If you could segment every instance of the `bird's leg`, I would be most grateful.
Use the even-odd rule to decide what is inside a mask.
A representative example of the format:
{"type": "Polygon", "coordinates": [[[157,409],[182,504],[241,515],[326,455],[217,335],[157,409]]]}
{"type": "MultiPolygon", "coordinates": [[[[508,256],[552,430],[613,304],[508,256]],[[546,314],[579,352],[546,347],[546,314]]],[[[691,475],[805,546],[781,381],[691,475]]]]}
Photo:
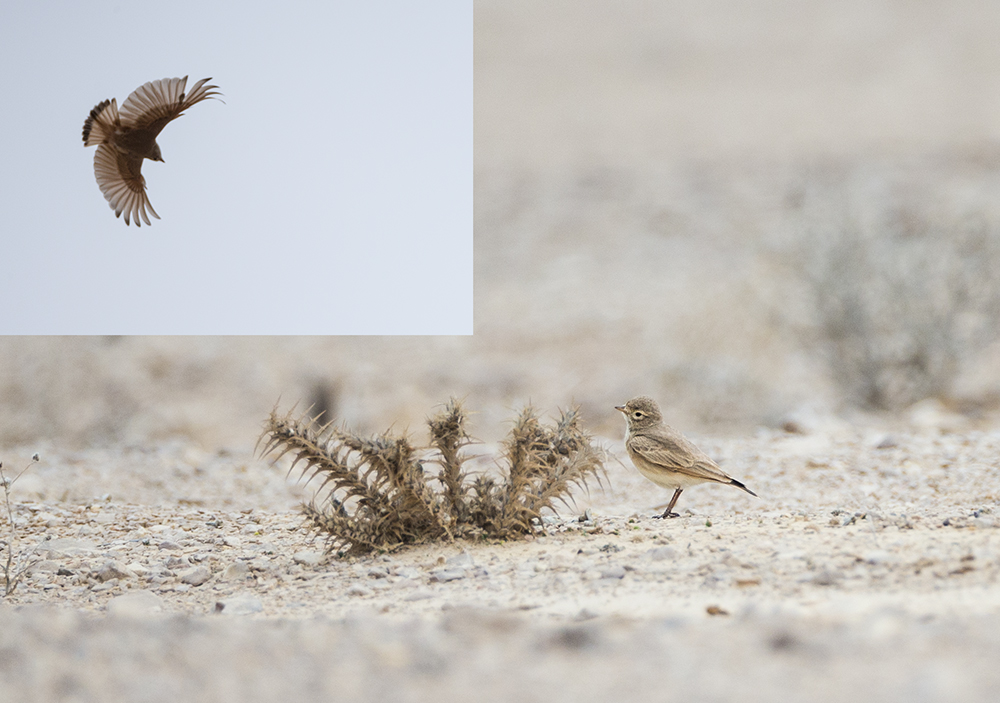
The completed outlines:
{"type": "Polygon", "coordinates": [[[659,518],[668,518],[679,517],[679,513],[671,512],[676,503],[683,489],[677,488],[663,514],[654,517],[659,518]]]}

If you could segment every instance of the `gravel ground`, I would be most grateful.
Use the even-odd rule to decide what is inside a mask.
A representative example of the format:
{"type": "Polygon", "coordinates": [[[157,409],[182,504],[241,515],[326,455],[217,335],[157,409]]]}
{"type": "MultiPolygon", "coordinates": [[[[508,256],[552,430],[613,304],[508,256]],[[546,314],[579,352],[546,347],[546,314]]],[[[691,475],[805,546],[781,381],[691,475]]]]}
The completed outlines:
{"type": "MultiPolygon", "coordinates": [[[[577,510],[546,517],[539,536],[524,541],[435,543],[359,558],[331,560],[293,508],[302,490],[283,481],[283,469],[246,457],[212,455],[172,444],[111,461],[105,450],[46,457],[22,478],[38,502],[14,498],[20,549],[36,543],[31,567],[16,591],[0,605],[0,695],[5,700],[272,700],[277,694],[306,699],[466,699],[472,689],[484,700],[606,700],[609,696],[765,700],[799,697],[830,701],[864,693],[882,700],[987,700],[1000,682],[994,663],[1000,655],[1000,542],[998,493],[1000,433],[930,427],[924,427],[862,428],[832,422],[803,434],[761,430],[751,438],[698,440],[723,466],[761,494],[760,500],[724,486],[700,486],[682,495],[679,520],[656,520],[650,516],[669,497],[628,467],[619,441],[602,440],[613,453],[606,486],[578,496],[577,510]],[[198,502],[187,497],[195,484],[201,488],[198,502]],[[48,497],[58,483],[67,498],[48,497]],[[85,485],[97,494],[83,500],[85,485]]],[[[954,419],[941,412],[939,426],[954,419]]]]}

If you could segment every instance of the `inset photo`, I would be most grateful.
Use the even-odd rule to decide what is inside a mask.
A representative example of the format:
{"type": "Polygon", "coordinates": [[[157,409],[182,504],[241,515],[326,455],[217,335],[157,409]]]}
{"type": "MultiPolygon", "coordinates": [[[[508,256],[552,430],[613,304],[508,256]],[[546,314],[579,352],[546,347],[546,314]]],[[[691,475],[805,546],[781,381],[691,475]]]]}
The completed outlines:
{"type": "Polygon", "coordinates": [[[472,6],[469,2],[284,4],[279,12],[263,2],[231,6],[185,2],[162,6],[98,2],[55,11],[28,3],[9,3],[0,10],[0,86],[6,98],[0,124],[8,140],[0,176],[0,258],[3,274],[0,334],[472,334],[472,6]]]}

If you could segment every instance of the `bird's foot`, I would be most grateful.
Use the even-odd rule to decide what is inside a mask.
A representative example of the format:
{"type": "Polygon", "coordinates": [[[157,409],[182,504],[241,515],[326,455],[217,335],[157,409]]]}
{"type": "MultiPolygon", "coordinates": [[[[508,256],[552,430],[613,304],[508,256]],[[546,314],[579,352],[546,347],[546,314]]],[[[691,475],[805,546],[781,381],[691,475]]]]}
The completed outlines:
{"type": "Polygon", "coordinates": [[[670,513],[665,512],[665,513],[658,515],[653,516],[654,519],[675,518],[680,517],[679,513],[673,512],[668,512],[670,513]]]}

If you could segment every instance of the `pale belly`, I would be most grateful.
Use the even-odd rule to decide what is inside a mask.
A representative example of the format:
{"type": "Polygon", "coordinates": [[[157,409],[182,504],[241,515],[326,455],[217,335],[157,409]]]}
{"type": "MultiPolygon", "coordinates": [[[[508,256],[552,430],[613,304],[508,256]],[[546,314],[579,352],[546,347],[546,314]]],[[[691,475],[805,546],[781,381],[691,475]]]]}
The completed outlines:
{"type": "Polygon", "coordinates": [[[633,463],[643,476],[658,485],[662,487],[674,490],[684,490],[690,487],[711,481],[711,479],[689,476],[691,475],[670,472],[653,469],[652,471],[644,461],[633,458],[633,463]]]}

